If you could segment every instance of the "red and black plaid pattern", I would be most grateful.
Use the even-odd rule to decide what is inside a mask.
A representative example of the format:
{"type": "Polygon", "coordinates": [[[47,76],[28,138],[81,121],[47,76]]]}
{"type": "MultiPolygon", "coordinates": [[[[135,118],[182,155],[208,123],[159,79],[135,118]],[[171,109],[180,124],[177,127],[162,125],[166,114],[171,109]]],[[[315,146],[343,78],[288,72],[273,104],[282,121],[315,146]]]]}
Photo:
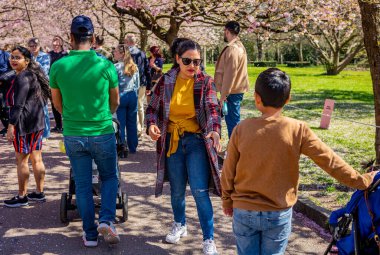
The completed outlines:
{"type": "MultiPolygon", "coordinates": [[[[213,143],[211,139],[205,138],[210,131],[217,131],[220,135],[221,129],[221,120],[219,107],[215,85],[211,77],[199,71],[195,76],[194,87],[194,101],[196,116],[199,124],[201,128],[209,158],[212,174],[209,190],[220,196],[221,192],[220,179],[220,171],[216,152],[212,145],[213,143]]],[[[158,196],[162,195],[163,183],[167,181],[165,168],[165,142],[169,118],[170,108],[170,104],[179,69],[177,68],[169,71],[160,79],[154,91],[146,112],[146,119],[147,129],[151,125],[157,125],[161,132],[161,136],[157,142],[157,175],[155,195],[158,196]]]]}

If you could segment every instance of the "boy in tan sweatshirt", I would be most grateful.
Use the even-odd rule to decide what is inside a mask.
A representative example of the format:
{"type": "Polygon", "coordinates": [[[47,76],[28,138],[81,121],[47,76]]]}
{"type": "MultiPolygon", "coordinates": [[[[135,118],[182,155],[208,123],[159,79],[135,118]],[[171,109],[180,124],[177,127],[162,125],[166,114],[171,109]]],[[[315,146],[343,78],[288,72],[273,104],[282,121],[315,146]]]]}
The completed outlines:
{"type": "Polygon", "coordinates": [[[228,145],[227,156],[223,166],[221,183],[222,189],[223,210],[226,215],[233,216],[233,229],[237,242],[238,255],[269,254],[284,254],[291,230],[292,206],[296,203],[299,180],[299,159],[301,154],[308,156],[320,167],[329,174],[343,184],[356,189],[366,189],[372,182],[376,172],[361,175],[346,163],[315,135],[305,123],[294,119],[281,116],[283,106],[290,101],[291,82],[287,74],[276,68],[270,68],[259,75],[255,85],[255,106],[263,114],[259,117],[246,119],[235,127],[228,145]]]}

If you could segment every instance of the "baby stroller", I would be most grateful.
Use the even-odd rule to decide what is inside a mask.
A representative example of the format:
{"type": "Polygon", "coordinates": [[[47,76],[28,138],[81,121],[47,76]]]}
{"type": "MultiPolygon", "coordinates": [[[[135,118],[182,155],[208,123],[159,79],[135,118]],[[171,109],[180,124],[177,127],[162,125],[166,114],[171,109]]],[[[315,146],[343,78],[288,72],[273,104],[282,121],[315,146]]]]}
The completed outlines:
{"type": "MultiPolygon", "coordinates": [[[[365,191],[358,190],[354,192],[349,202],[345,207],[335,211],[331,214],[329,222],[333,235],[333,239],[326,250],[324,254],[354,255],[380,255],[380,180],[380,172],[375,177],[371,186],[365,191]],[[331,250],[335,244],[337,250],[331,250]]],[[[375,167],[370,166],[372,170],[375,167]]]]}
{"type": "MultiPolygon", "coordinates": [[[[73,195],[75,195],[75,181],[74,181],[72,169],[70,167],[69,192],[61,194],[60,209],[60,219],[63,224],[69,222],[68,213],[69,210],[75,210],[76,206],[73,202],[73,195]]],[[[121,222],[125,222],[128,218],[128,198],[126,193],[122,192],[120,186],[120,181],[118,184],[117,202],[116,207],[118,209],[122,209],[122,213],[121,222]]],[[[99,197],[101,196],[100,191],[101,183],[98,172],[97,167],[94,161],[92,163],[93,168],[92,172],[92,176],[93,195],[99,197]]],[[[118,158],[119,158],[121,151],[120,125],[116,119],[113,119],[113,125],[115,132],[117,147],[118,158]]],[[[121,179],[120,173],[119,164],[117,163],[118,178],[121,179]]],[[[100,208],[100,202],[94,205],[96,208],[100,208]]]]}

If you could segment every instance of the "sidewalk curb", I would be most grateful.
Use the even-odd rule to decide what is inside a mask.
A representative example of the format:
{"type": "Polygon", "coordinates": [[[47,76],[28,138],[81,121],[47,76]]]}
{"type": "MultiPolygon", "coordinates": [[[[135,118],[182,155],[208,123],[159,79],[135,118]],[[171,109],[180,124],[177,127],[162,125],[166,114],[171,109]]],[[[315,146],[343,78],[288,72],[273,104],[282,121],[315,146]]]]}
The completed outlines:
{"type": "Polygon", "coordinates": [[[315,204],[309,199],[304,196],[300,195],[299,195],[297,203],[293,206],[295,211],[303,214],[310,219],[320,226],[325,229],[328,229],[328,220],[330,216],[331,213],[332,212],[315,204]]]}

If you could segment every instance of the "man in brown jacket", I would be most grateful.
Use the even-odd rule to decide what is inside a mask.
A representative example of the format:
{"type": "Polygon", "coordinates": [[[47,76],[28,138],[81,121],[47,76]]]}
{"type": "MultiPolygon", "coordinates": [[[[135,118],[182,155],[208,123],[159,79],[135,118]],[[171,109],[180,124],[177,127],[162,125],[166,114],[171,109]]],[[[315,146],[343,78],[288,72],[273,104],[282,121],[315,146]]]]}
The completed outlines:
{"type": "Polygon", "coordinates": [[[248,91],[249,85],[247,66],[247,55],[246,50],[239,38],[238,35],[240,31],[240,26],[238,22],[234,21],[230,21],[225,25],[224,34],[224,40],[227,44],[221,53],[216,64],[214,77],[217,90],[221,94],[220,101],[222,107],[225,101],[227,104],[228,113],[225,117],[229,137],[230,137],[233,129],[240,121],[240,105],[243,98],[243,94],[248,91]]]}

